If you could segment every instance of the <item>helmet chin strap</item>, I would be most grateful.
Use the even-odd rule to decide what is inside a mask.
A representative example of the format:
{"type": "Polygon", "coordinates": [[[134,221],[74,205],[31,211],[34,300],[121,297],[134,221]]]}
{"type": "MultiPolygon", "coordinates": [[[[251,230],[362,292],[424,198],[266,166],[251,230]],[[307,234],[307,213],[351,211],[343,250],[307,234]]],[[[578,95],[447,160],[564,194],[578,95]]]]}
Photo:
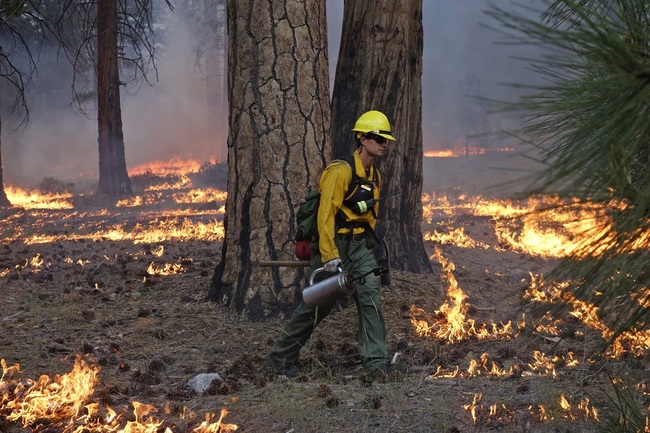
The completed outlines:
{"type": "MultiPolygon", "coordinates": [[[[364,142],[360,142],[360,147],[359,154],[363,165],[365,169],[367,169],[371,166],[374,161],[374,156],[370,155],[366,150],[364,142]]],[[[362,136],[361,140],[366,140],[362,136]]]]}

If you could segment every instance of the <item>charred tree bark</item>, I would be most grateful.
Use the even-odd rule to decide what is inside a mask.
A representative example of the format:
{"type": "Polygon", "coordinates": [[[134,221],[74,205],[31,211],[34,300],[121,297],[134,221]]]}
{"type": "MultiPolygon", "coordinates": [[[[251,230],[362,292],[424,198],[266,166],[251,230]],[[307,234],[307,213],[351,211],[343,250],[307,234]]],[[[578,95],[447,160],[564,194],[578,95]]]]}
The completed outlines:
{"type": "Polygon", "coordinates": [[[118,63],[118,0],[99,0],[98,5],[97,91],[98,99],[98,136],[99,158],[99,174],[98,193],[113,196],[131,195],[132,191],[131,185],[126,166],[125,151],[121,113],[119,68],[118,63]]]}
{"type": "Polygon", "coordinates": [[[309,0],[304,2],[252,0],[245,2],[229,0],[227,6],[228,22],[229,106],[228,164],[229,168],[225,223],[226,232],[220,262],[215,269],[208,298],[244,314],[252,321],[287,312],[294,308],[305,270],[294,268],[270,268],[255,266],[255,262],[261,260],[294,260],[295,211],[309,188],[316,187],[330,149],[330,121],[325,1],[309,0]]]}
{"type": "Polygon", "coordinates": [[[378,164],[383,175],[383,196],[400,190],[401,194],[382,200],[377,232],[388,244],[391,254],[391,265],[396,269],[413,272],[433,272],[425,249],[421,230],[422,212],[422,88],[421,84],[423,43],[422,16],[422,1],[379,0],[375,2],[345,1],[343,29],[332,99],[333,149],[335,156],[349,153],[354,144],[351,130],[360,113],[373,109],[381,111],[388,116],[397,142],[389,146],[389,151],[378,164]]]}

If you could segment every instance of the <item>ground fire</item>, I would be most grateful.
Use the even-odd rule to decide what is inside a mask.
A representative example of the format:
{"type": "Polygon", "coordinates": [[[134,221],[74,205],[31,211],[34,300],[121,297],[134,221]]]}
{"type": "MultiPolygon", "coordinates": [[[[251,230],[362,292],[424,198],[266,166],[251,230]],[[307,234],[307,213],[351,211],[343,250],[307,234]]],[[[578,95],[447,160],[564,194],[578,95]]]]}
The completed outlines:
{"type": "MultiPolygon", "coordinates": [[[[525,314],[514,329],[510,324],[478,324],[472,319],[467,317],[469,306],[468,297],[459,286],[454,274],[455,265],[443,257],[440,248],[436,247],[432,259],[440,263],[448,297],[437,312],[427,320],[421,318],[427,316],[427,312],[413,305],[410,312],[413,332],[420,337],[432,338],[449,343],[455,343],[470,339],[516,338],[526,326],[525,314]]],[[[571,351],[562,357],[555,356],[551,358],[542,352],[534,351],[534,363],[518,363],[505,367],[491,361],[489,353],[483,353],[479,360],[471,359],[465,372],[458,365],[453,369],[439,367],[426,379],[433,380],[453,378],[492,377],[528,377],[536,375],[557,378],[556,366],[562,366],[563,370],[579,367],[579,362],[571,351]]],[[[532,276],[523,298],[534,302],[565,303],[573,308],[570,314],[590,329],[600,331],[603,340],[612,340],[613,333],[598,316],[598,309],[572,296],[559,284],[549,287],[541,278],[532,276]]],[[[558,403],[551,407],[541,404],[528,406],[528,410],[541,421],[557,419],[588,419],[599,420],[599,411],[586,397],[574,404],[569,403],[564,394],[560,394],[558,403]]],[[[471,414],[474,424],[495,425],[510,422],[516,411],[496,402],[488,406],[479,403],[483,397],[480,393],[474,395],[473,402],[462,407],[471,414]]],[[[650,331],[626,332],[616,336],[606,353],[608,357],[617,358],[630,354],[643,358],[650,349],[650,331]]],[[[565,323],[560,319],[554,320],[550,311],[534,327],[534,332],[552,336],[551,340],[560,342],[558,327],[565,323]]],[[[465,248],[478,248],[477,244],[469,241],[463,232],[456,231],[458,238],[456,245],[465,248]]],[[[535,246],[547,254],[549,242],[534,242],[535,246]]],[[[447,242],[454,243],[454,236],[445,237],[437,236],[436,240],[441,243],[447,242]]],[[[525,248],[520,246],[519,250],[529,252],[533,243],[529,243],[525,248]]],[[[546,237],[555,235],[546,231],[546,237]]],[[[591,359],[582,362],[593,363],[591,359]]],[[[554,245],[551,250],[558,252],[554,245]]]]}
{"type": "MultiPolygon", "coordinates": [[[[164,430],[165,433],[174,433],[173,426],[165,425],[165,421],[152,415],[158,411],[154,406],[134,401],[132,402],[134,419],[130,419],[127,413],[118,414],[108,406],[103,407],[97,402],[91,400],[99,379],[100,368],[80,357],[76,357],[72,372],[51,377],[43,375],[37,380],[14,377],[21,373],[19,365],[7,366],[5,359],[1,360],[3,373],[0,382],[0,414],[10,421],[17,421],[25,428],[34,431],[51,430],[55,428],[63,432],[81,432],[156,433],[164,430]]],[[[213,423],[214,414],[207,413],[204,420],[200,423],[196,421],[196,415],[184,413],[183,416],[193,421],[191,431],[199,433],[224,433],[236,430],[236,425],[222,422],[227,412],[224,408],[219,418],[213,423]]]]}
{"type": "MultiPolygon", "coordinates": [[[[571,295],[563,282],[546,281],[542,273],[511,271],[517,277],[516,301],[511,309],[482,306],[477,298],[484,286],[497,283],[507,270],[484,269],[481,277],[467,282],[467,264],[451,258],[462,250],[477,254],[510,254],[544,263],[572,254],[585,234],[610,227],[605,211],[595,206],[563,207],[557,197],[542,197],[520,200],[464,195],[450,196],[427,192],[423,196],[423,234],[432,262],[438,268],[443,296],[437,300],[421,298],[405,307],[398,326],[408,330],[408,346],[425,348],[427,366],[418,366],[418,391],[423,385],[463,387],[462,404],[457,405],[468,425],[496,428],[522,420],[542,424],[565,420],[599,424],[605,407],[580,389],[565,389],[558,385],[568,377],[579,377],[585,384],[603,368],[603,363],[623,359],[644,360],[650,350],[650,334],[647,330],[614,335],[594,306],[571,295]],[[502,385],[518,382],[517,391],[528,398],[518,402],[485,388],[485,381],[502,385]],[[596,339],[613,341],[599,359],[592,359],[583,347],[596,339]],[[554,317],[551,306],[561,303],[570,307],[569,316],[554,317]],[[534,318],[529,310],[538,305],[549,306],[548,314],[534,318]],[[529,386],[549,387],[545,394],[528,394],[529,386]],[[554,212],[539,214],[539,207],[554,208],[554,212]]],[[[66,271],[78,278],[62,291],[63,300],[97,297],[97,306],[78,314],[83,327],[100,315],[106,304],[126,296],[126,305],[152,296],[152,292],[171,281],[184,281],[187,287],[209,280],[216,261],[216,254],[203,261],[200,256],[223,240],[226,193],[216,188],[195,186],[183,172],[198,167],[193,161],[190,168],[176,161],[139,167],[138,173],[154,173],[158,164],[167,168],[162,173],[175,175],[174,180],[148,185],[133,197],[107,206],[83,207],[84,197],[7,188],[10,200],[22,206],[20,211],[5,213],[1,230],[5,247],[18,259],[0,266],[0,279],[6,286],[35,281],[47,289],[56,272],[66,271]],[[122,276],[114,287],[102,280],[106,274],[122,276]]],[[[95,392],[102,370],[88,357],[66,352],[67,359],[75,358],[73,370],[67,374],[42,375],[38,380],[26,379],[18,364],[9,367],[3,358],[3,375],[0,381],[0,417],[35,432],[46,426],[50,431],[75,432],[228,432],[238,427],[223,421],[228,411],[213,407],[203,418],[188,409],[168,404],[164,409],[134,400],[129,407],[112,408],[95,392]]],[[[196,315],[174,310],[187,324],[171,328],[159,316],[158,307],[140,306],[135,309],[134,326],[143,327],[153,339],[196,331],[196,315]]],[[[126,338],[117,318],[108,318],[99,329],[120,343],[126,338]]],[[[20,331],[25,310],[15,310],[1,320],[20,331]]],[[[106,356],[122,374],[131,370],[117,350],[106,356]]],[[[649,399],[646,380],[629,386],[643,399],[649,399]]],[[[49,348],[48,356],[59,355],[64,338],[57,336],[49,348]]],[[[203,348],[202,342],[182,351],[181,358],[190,358],[203,348]]],[[[211,329],[208,338],[225,346],[228,338],[211,329]]],[[[264,351],[263,340],[254,330],[253,346],[264,351]]],[[[240,383],[221,383],[222,389],[239,390],[240,383]]],[[[235,364],[233,352],[225,354],[228,367],[235,364]]],[[[337,401],[322,389],[318,393],[328,394],[327,409],[337,401]]],[[[650,298],[647,291],[637,301],[646,304],[650,298]]],[[[184,296],[182,301],[193,305],[197,300],[184,296]]],[[[255,386],[263,387],[265,380],[255,379],[255,386]]],[[[265,393],[256,391],[253,402],[265,393]]],[[[210,356],[221,356],[213,347],[210,356]]],[[[171,395],[186,397],[180,390],[171,395]]],[[[96,343],[84,342],[85,349],[96,343]]],[[[312,352],[322,353],[318,345],[312,352]]]]}

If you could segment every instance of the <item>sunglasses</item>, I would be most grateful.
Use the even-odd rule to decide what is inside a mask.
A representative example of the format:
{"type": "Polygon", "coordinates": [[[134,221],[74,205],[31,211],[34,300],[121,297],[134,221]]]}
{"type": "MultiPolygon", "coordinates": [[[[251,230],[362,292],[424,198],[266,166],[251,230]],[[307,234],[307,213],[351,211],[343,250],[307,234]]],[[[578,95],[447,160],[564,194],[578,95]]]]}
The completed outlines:
{"type": "Polygon", "coordinates": [[[370,133],[368,133],[364,135],[366,138],[371,139],[375,141],[379,144],[381,145],[385,144],[388,140],[384,137],[376,134],[370,133]]]}

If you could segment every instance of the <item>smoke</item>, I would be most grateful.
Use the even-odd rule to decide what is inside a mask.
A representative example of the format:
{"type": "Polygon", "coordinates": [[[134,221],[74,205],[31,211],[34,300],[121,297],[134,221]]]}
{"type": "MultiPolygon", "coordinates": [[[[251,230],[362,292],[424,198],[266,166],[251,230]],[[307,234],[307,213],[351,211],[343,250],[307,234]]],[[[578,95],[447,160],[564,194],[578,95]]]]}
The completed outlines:
{"type": "Polygon", "coordinates": [[[2,118],[2,148],[4,183],[24,186],[32,186],[45,177],[60,174],[92,175],[97,169],[97,125],[75,112],[71,104],[71,69],[64,59],[58,59],[53,49],[41,53],[39,57],[37,73],[28,89],[26,98],[29,111],[29,123],[19,128],[17,116],[8,116],[7,107],[3,105],[2,118]]]}
{"type": "MultiPolygon", "coordinates": [[[[517,126],[518,120],[509,118],[502,114],[489,114],[487,108],[476,101],[476,97],[513,101],[519,96],[512,87],[503,83],[528,83],[535,79],[525,62],[512,59],[516,55],[531,54],[529,46],[526,50],[520,47],[499,45],[497,33],[487,28],[490,23],[489,18],[483,11],[489,6],[487,1],[467,0],[423,0],[423,74],[422,78],[423,104],[423,146],[425,151],[457,148],[469,142],[474,146],[488,147],[493,146],[500,147],[501,143],[490,143],[488,137],[474,138],[478,135],[495,132],[517,126]]],[[[328,6],[330,75],[332,80],[340,41],[343,2],[339,0],[328,0],[328,6]]],[[[510,0],[495,0],[490,3],[506,9],[515,6],[510,0]]],[[[540,1],[529,1],[529,6],[540,1]]]]}
{"type": "MultiPolygon", "coordinates": [[[[492,142],[488,134],[519,126],[520,119],[510,118],[504,114],[489,113],[487,106],[477,102],[476,97],[504,101],[515,101],[521,94],[521,90],[516,90],[512,83],[532,83],[538,78],[529,70],[526,61],[515,60],[515,56],[532,56],[536,48],[499,44],[500,36],[486,26],[494,24],[484,12],[490,3],[508,10],[516,7],[514,2],[507,0],[481,1],[471,0],[423,1],[424,52],[423,63],[423,137],[425,150],[452,149],[467,144],[483,147],[506,147],[501,143],[492,142]]],[[[529,7],[540,1],[528,0],[529,7]]],[[[526,13],[537,14],[531,10],[526,13]]]]}
{"type": "MultiPolygon", "coordinates": [[[[200,163],[221,158],[225,147],[225,135],[223,128],[227,114],[214,111],[214,107],[208,105],[206,70],[197,66],[195,46],[196,38],[192,26],[184,23],[184,14],[178,13],[179,5],[174,13],[166,14],[165,22],[160,26],[164,31],[164,43],[157,47],[157,81],[154,73],[150,75],[151,85],[147,84],[122,86],[121,94],[123,127],[127,169],[154,161],[165,161],[176,158],[196,160],[200,163]]],[[[72,100],[72,71],[66,60],[58,57],[54,48],[41,54],[38,61],[38,72],[28,93],[30,120],[26,127],[12,132],[16,119],[9,119],[3,126],[2,152],[5,184],[33,187],[46,176],[67,180],[83,177],[98,178],[98,149],[96,112],[92,106],[83,115],[72,100]]]]}
{"type": "Polygon", "coordinates": [[[167,161],[175,157],[197,160],[201,162],[221,158],[225,146],[223,130],[216,129],[217,125],[224,125],[227,113],[215,113],[208,101],[208,83],[205,78],[212,71],[207,71],[204,64],[199,68],[194,47],[196,42],[190,29],[183,21],[179,14],[175,13],[170,15],[170,22],[166,31],[167,44],[164,48],[158,67],[159,81],[152,86],[143,87],[134,95],[125,99],[123,106],[123,116],[127,156],[131,166],[145,163],[155,160],[167,161]]]}
{"type": "MultiPolygon", "coordinates": [[[[457,148],[466,144],[501,147],[499,143],[490,143],[482,139],[468,143],[472,134],[492,132],[511,126],[516,121],[501,115],[488,115],[485,108],[473,101],[470,95],[503,100],[514,100],[513,88],[499,84],[506,82],[530,82],[532,74],[524,62],[511,60],[517,48],[497,44],[497,35],[483,26],[489,19],[483,12],[489,2],[470,0],[424,0],[423,6],[424,47],[423,70],[423,149],[428,150],[457,148]]],[[[152,85],[144,84],[139,89],[125,88],[122,93],[122,114],[127,164],[128,169],[154,161],[164,161],[176,158],[204,161],[225,159],[227,128],[227,111],[215,106],[213,99],[215,70],[197,69],[194,45],[199,37],[197,23],[186,19],[183,10],[187,2],[177,2],[174,13],[166,13],[162,25],[164,40],[157,52],[158,80],[152,75],[152,85]]],[[[38,73],[29,92],[30,122],[26,128],[13,132],[11,121],[6,122],[3,111],[2,146],[5,184],[34,185],[45,177],[55,177],[66,181],[81,176],[98,177],[97,119],[83,116],[74,107],[71,98],[72,73],[66,60],[58,58],[56,50],[42,53],[38,63],[38,73]]],[[[333,80],[340,39],[343,8],[343,0],[327,0],[329,40],[330,80],[333,80]]],[[[506,8],[512,3],[507,0],[494,0],[494,4],[506,8]]]]}

